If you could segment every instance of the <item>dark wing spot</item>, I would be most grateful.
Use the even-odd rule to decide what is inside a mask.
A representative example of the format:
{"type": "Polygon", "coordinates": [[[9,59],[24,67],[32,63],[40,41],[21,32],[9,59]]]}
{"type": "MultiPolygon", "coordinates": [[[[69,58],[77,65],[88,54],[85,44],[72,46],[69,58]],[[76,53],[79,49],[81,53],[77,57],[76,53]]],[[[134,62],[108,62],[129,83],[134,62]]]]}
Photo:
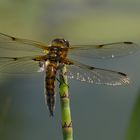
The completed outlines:
{"type": "Polygon", "coordinates": [[[124,42],[124,44],[133,44],[133,42],[124,42]]]}
{"type": "Polygon", "coordinates": [[[38,61],[36,60],[38,59],[34,58],[31,60],[38,61]]]}
{"type": "Polygon", "coordinates": [[[105,45],[101,44],[103,45],[97,45],[97,48],[101,48],[105,45]]]}
{"type": "Polygon", "coordinates": [[[11,37],[11,38],[13,41],[17,39],[15,37],[11,37]]]}
{"type": "Polygon", "coordinates": [[[18,60],[18,58],[14,57],[16,58],[13,58],[14,61],[18,60]]]}
{"type": "Polygon", "coordinates": [[[123,76],[128,76],[124,73],[120,72],[117,73],[123,76]]]}
{"type": "Polygon", "coordinates": [[[92,67],[89,67],[90,70],[94,70],[96,68],[92,67]]]}

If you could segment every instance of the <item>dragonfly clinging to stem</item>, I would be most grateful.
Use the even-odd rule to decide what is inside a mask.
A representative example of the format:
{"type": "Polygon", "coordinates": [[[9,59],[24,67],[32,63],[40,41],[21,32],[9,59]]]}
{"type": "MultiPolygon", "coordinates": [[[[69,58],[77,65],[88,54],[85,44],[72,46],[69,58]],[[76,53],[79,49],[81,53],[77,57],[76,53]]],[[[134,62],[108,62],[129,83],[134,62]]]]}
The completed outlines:
{"type": "Polygon", "coordinates": [[[137,51],[138,47],[135,43],[131,42],[120,42],[112,43],[97,45],[72,45],[66,40],[62,38],[54,39],[49,45],[34,41],[26,39],[22,39],[13,37],[2,33],[0,33],[0,51],[11,51],[9,56],[5,53],[0,56],[0,73],[11,73],[18,74],[38,72],[43,72],[45,75],[45,99],[47,103],[50,113],[53,117],[55,102],[56,91],[55,93],[55,85],[56,81],[57,73],[59,73],[61,68],[65,65],[67,66],[67,71],[66,75],[71,79],[74,79],[90,83],[110,85],[125,85],[129,83],[129,77],[124,73],[116,71],[94,67],[84,64],[73,59],[71,59],[71,56],[77,56],[91,58],[113,58],[119,56],[130,54],[137,51]],[[37,53],[37,55],[25,56],[17,56],[13,53],[22,51],[25,52],[37,53]]]}

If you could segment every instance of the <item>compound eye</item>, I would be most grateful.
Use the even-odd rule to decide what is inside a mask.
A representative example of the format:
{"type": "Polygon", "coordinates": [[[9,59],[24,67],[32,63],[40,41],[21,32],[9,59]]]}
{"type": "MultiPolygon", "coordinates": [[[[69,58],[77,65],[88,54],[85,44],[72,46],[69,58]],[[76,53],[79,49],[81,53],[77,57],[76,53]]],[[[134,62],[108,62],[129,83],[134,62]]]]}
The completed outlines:
{"type": "Polygon", "coordinates": [[[67,47],[69,47],[70,46],[68,41],[64,39],[65,45],[67,47]]]}
{"type": "Polygon", "coordinates": [[[60,43],[60,39],[55,39],[51,42],[54,43],[60,43]]]}

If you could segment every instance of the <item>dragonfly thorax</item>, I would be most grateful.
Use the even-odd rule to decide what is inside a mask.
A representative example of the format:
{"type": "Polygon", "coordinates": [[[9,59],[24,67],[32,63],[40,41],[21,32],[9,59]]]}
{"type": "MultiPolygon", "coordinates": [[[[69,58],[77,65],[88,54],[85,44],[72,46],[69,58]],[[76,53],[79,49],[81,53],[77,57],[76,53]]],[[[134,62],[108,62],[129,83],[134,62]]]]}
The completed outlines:
{"type": "Polygon", "coordinates": [[[59,38],[55,39],[51,42],[51,43],[48,55],[47,55],[49,60],[51,61],[60,62],[61,62],[61,60],[65,59],[65,58],[67,55],[68,50],[69,46],[69,42],[67,40],[63,39],[57,39],[59,38]]]}
{"type": "Polygon", "coordinates": [[[66,48],[65,46],[65,48],[59,44],[59,45],[53,43],[50,47],[49,52],[47,55],[47,59],[51,61],[60,62],[63,60],[67,57],[68,47],[66,48]]]}
{"type": "Polygon", "coordinates": [[[47,59],[51,61],[59,61],[61,54],[61,49],[59,47],[55,46],[51,46],[49,52],[47,56],[47,59]]]}

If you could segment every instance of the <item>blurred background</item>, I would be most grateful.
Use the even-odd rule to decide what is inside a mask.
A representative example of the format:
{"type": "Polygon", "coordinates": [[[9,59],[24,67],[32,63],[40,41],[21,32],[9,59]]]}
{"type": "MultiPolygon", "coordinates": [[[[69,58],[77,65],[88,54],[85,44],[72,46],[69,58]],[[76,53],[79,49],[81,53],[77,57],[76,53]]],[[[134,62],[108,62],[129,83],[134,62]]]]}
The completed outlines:
{"type": "MultiPolygon", "coordinates": [[[[140,0],[72,0],[69,1],[61,0],[0,0],[0,32],[18,37],[49,43],[53,39],[57,37],[62,37],[70,41],[71,44],[96,44],[123,41],[133,41],[140,45],[140,32],[139,28],[140,22],[140,0]]],[[[131,77],[131,84],[127,86],[121,86],[115,87],[90,84],[80,82],[72,80],[69,81],[71,102],[71,107],[74,132],[74,139],[81,140],[89,139],[96,140],[129,140],[139,140],[140,121],[139,104],[140,81],[139,74],[140,68],[139,63],[140,55],[140,51],[134,54],[114,59],[100,60],[92,60],[84,58],[79,59],[84,63],[95,66],[120,71],[126,73],[131,77]]],[[[48,110],[44,102],[44,77],[41,75],[37,75],[32,77],[28,76],[17,77],[10,75],[0,74],[0,140],[24,140],[53,139],[62,140],[61,124],[60,103],[58,89],[57,90],[57,99],[55,113],[54,117],[50,119],[48,110]]]]}

